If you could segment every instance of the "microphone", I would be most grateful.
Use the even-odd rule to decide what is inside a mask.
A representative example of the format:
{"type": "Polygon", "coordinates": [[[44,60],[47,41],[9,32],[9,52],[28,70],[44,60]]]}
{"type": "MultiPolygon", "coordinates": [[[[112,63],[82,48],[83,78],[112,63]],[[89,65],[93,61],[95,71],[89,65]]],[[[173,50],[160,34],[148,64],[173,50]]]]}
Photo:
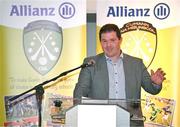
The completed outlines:
{"type": "Polygon", "coordinates": [[[81,68],[83,68],[95,65],[95,60],[91,59],[88,61],[88,62],[81,65],[81,68]]]}
{"type": "Polygon", "coordinates": [[[50,82],[54,81],[63,76],[67,75],[67,74],[80,68],[83,68],[91,66],[95,64],[95,61],[92,59],[91,59],[86,63],[81,65],[73,69],[66,71],[51,79],[43,82],[37,85],[31,89],[19,95],[17,95],[13,97],[8,100],[8,103],[14,100],[27,93],[33,90],[35,90],[39,87],[37,86],[42,86],[50,82]]]}

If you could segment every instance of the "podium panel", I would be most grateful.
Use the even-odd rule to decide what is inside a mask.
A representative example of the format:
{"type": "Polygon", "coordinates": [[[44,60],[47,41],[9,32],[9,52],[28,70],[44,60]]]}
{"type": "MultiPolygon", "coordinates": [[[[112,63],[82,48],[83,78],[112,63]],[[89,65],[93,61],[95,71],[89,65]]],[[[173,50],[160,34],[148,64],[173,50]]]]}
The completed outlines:
{"type": "Polygon", "coordinates": [[[125,127],[123,126],[129,127],[130,125],[130,113],[122,108],[116,105],[85,105],[82,104],[75,106],[70,109],[66,112],[66,120],[65,127],[125,127]]]}

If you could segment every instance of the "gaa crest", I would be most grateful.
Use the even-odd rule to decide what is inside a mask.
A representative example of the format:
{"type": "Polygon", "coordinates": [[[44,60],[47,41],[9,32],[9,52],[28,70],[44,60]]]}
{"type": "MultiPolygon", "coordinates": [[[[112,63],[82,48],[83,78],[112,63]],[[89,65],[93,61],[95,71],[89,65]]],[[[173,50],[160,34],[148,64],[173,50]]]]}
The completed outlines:
{"type": "Polygon", "coordinates": [[[23,41],[24,51],[29,63],[31,64],[34,69],[42,75],[44,75],[46,74],[54,67],[58,60],[61,54],[63,42],[63,39],[62,28],[58,26],[58,24],[54,22],[45,20],[39,20],[30,23],[24,28],[23,35],[23,41]]]}
{"type": "Polygon", "coordinates": [[[142,21],[132,21],[134,22],[129,22],[125,24],[124,25],[121,29],[120,28],[122,34],[123,40],[122,46],[123,52],[124,52],[133,56],[137,57],[142,58],[147,68],[151,65],[155,56],[157,47],[157,35],[156,28],[153,27],[150,23],[142,21]]]}

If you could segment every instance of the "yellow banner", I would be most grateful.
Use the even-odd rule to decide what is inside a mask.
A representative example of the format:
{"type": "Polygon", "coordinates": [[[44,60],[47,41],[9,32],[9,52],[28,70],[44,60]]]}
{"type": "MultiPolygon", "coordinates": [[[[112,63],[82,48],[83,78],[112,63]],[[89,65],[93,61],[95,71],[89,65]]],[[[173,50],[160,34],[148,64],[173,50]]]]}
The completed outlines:
{"type": "MultiPolygon", "coordinates": [[[[1,63],[0,72],[0,84],[1,88],[0,97],[0,101],[3,102],[0,106],[1,111],[0,114],[1,117],[0,122],[1,127],[5,121],[16,120],[16,118],[26,117],[30,114],[22,114],[20,111],[19,114],[11,113],[10,109],[7,111],[8,106],[5,107],[5,98],[9,96],[13,96],[22,93],[47,80],[49,80],[57,76],[63,72],[74,68],[82,64],[83,59],[86,55],[86,1],[82,0],[74,1],[55,0],[36,1],[30,0],[25,2],[22,0],[15,2],[10,1],[12,0],[5,0],[1,1],[0,8],[0,13],[1,17],[0,24],[0,65],[1,63]]],[[[66,76],[57,80],[47,84],[44,87],[45,93],[50,93],[57,94],[63,96],[72,97],[73,90],[78,77],[79,71],[75,71],[66,76]]],[[[44,102],[45,95],[43,100],[44,102]]],[[[33,92],[27,93],[29,94],[33,92]]]]}
{"type": "MultiPolygon", "coordinates": [[[[121,30],[123,39],[122,46],[122,51],[136,57],[142,58],[146,66],[149,66],[148,70],[150,73],[150,69],[156,70],[160,66],[166,73],[166,79],[163,83],[163,87],[161,92],[154,97],[159,97],[176,100],[175,108],[172,126],[173,125],[176,126],[180,125],[180,115],[177,113],[180,112],[180,100],[178,97],[178,91],[180,90],[179,83],[180,85],[180,80],[178,77],[180,74],[180,66],[179,68],[180,60],[180,56],[179,52],[180,48],[180,36],[179,38],[180,30],[180,20],[178,19],[179,15],[178,11],[179,1],[170,2],[172,1],[167,1],[163,3],[156,1],[149,1],[144,2],[143,0],[135,1],[131,0],[127,1],[113,1],[107,0],[103,1],[99,0],[97,2],[97,53],[102,52],[98,35],[100,28],[103,24],[110,23],[114,23],[118,25],[121,30]]],[[[150,95],[142,89],[141,97],[144,99],[150,95]]]]}

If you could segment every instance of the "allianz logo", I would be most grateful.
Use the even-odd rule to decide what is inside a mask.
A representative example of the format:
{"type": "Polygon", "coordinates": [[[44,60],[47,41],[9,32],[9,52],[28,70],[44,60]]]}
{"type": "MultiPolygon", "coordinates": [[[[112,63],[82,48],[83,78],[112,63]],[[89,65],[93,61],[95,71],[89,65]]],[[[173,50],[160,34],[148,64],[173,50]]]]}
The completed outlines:
{"type": "Polygon", "coordinates": [[[72,18],[75,14],[75,6],[71,3],[67,2],[63,2],[65,3],[60,4],[59,8],[57,9],[54,7],[35,7],[31,5],[11,5],[10,9],[9,16],[55,16],[57,14],[63,18],[66,19],[72,18]]]}
{"type": "Polygon", "coordinates": [[[152,11],[150,8],[131,8],[133,7],[129,8],[128,6],[109,6],[107,10],[107,17],[148,17],[153,16],[150,14],[154,14],[154,16],[158,19],[163,20],[161,19],[165,19],[169,16],[170,12],[170,7],[165,3],[158,3],[153,9],[152,11]]]}

